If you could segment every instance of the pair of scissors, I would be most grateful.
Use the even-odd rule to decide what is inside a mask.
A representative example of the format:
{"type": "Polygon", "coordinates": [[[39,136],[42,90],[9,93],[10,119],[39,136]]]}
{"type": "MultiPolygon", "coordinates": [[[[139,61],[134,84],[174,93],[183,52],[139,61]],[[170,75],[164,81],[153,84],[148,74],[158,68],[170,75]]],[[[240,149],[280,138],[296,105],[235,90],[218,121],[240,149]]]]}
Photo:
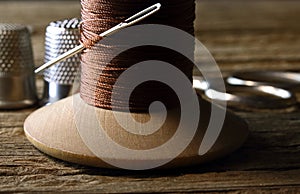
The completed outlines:
{"type": "Polygon", "coordinates": [[[193,82],[194,88],[202,91],[202,96],[215,101],[226,101],[227,105],[230,107],[242,109],[285,109],[297,105],[297,99],[295,94],[300,88],[300,73],[296,72],[268,71],[266,72],[258,71],[254,71],[250,72],[237,72],[225,78],[224,80],[226,91],[221,92],[216,84],[212,84],[200,77],[195,77],[193,82]]]}

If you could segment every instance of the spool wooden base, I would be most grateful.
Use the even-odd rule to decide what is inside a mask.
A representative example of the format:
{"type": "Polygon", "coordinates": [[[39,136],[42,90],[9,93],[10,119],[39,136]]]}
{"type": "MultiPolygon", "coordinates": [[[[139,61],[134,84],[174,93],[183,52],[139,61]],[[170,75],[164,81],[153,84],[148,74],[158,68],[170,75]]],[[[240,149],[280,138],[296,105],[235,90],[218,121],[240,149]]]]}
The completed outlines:
{"type": "MultiPolygon", "coordinates": [[[[109,168],[117,168],[103,161],[112,160],[121,163],[145,163],[162,159],[163,153],[159,154],[147,159],[133,157],[129,155],[120,157],[113,150],[109,150],[109,147],[99,147],[100,151],[111,153],[104,156],[101,159],[92,152],[84,142],[80,134],[77,129],[76,119],[76,115],[73,104],[74,99],[81,101],[80,103],[84,104],[78,94],[62,100],[49,106],[44,107],[31,114],[26,120],[24,124],[25,133],[30,142],[39,149],[45,153],[54,157],[67,161],[91,166],[109,168]]],[[[186,149],[171,161],[158,168],[168,168],[198,164],[210,161],[232,152],[241,146],[248,134],[247,125],[242,119],[227,111],[223,127],[221,133],[212,148],[206,154],[199,156],[198,151],[209,122],[211,106],[215,106],[199,97],[201,117],[199,126],[193,139],[186,149]]],[[[140,136],[124,130],[115,119],[112,111],[98,108],[94,108],[94,113],[108,136],[119,145],[135,150],[145,150],[154,148],[168,141],[174,135],[178,121],[178,114],[177,110],[171,111],[164,124],[159,130],[152,134],[147,136],[140,136]]],[[[141,122],[145,122],[149,119],[149,115],[145,113],[135,113],[131,115],[137,120],[141,122]]],[[[120,113],[123,117],[128,117],[129,113],[120,113]]],[[[222,109],[220,107],[215,108],[222,109]]]]}

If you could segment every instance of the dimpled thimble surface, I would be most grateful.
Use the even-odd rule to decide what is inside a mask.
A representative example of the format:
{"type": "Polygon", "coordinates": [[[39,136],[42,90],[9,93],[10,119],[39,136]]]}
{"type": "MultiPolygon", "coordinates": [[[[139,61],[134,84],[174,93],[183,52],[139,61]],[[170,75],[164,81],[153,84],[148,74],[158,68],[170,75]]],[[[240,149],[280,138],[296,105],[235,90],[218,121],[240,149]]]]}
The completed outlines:
{"type": "MultiPolygon", "coordinates": [[[[78,54],[48,68],[44,72],[44,84],[45,82],[44,93],[42,103],[45,104],[50,104],[68,96],[70,92],[78,71],[80,63],[80,55],[78,54]]],[[[80,33],[79,29],[80,19],[75,18],[68,20],[64,20],[52,22],[49,24],[46,30],[45,47],[45,63],[55,58],[73,48],[79,44],[80,37],[80,33]]]]}
{"type": "Polygon", "coordinates": [[[30,33],[27,27],[23,25],[17,24],[6,24],[0,23],[0,109],[11,109],[24,108],[32,105],[37,102],[37,97],[35,83],[34,69],[34,65],[30,33]]]}

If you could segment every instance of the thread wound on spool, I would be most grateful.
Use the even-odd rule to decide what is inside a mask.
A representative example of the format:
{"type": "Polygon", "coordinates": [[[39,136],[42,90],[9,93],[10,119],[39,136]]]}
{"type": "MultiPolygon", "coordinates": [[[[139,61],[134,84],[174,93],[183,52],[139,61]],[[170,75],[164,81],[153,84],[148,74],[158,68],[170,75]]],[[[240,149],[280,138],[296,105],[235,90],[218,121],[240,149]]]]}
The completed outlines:
{"type": "MultiPolygon", "coordinates": [[[[80,93],[83,100],[90,105],[106,109],[125,110],[127,104],[123,98],[111,99],[113,88],[117,88],[120,93],[131,92],[129,106],[131,111],[136,112],[142,111],[143,112],[147,111],[151,102],[156,101],[162,101],[168,109],[179,104],[177,97],[173,90],[166,85],[157,81],[149,81],[142,83],[132,92],[126,87],[126,83],[115,85],[118,78],[122,73],[136,63],[148,60],[156,60],[168,62],[180,70],[192,81],[192,72],[193,66],[192,62],[185,58],[184,56],[169,49],[157,46],[142,46],[129,49],[115,57],[107,64],[105,60],[118,51],[118,48],[124,46],[121,42],[114,40],[115,45],[95,44],[96,36],[121,22],[128,17],[137,12],[157,2],[155,1],[146,1],[142,0],[130,1],[119,0],[115,1],[109,0],[82,0],[82,21],[81,42],[89,48],[84,51],[81,57],[82,72],[81,75],[81,86],[80,93]]],[[[195,18],[195,7],[194,0],[165,0],[161,2],[163,8],[157,13],[143,21],[143,24],[162,24],[178,28],[192,35],[194,34],[193,22],[195,18]]],[[[190,47],[191,56],[194,51],[194,47],[190,47]]]]}

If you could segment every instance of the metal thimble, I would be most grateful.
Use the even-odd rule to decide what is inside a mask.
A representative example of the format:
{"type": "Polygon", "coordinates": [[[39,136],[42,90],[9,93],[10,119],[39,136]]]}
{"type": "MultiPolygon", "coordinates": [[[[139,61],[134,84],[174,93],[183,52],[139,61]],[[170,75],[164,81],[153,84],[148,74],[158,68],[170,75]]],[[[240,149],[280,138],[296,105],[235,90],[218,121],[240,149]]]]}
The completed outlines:
{"type": "MultiPolygon", "coordinates": [[[[81,55],[77,54],[49,68],[44,71],[44,92],[43,97],[42,104],[50,104],[68,96],[71,91],[73,84],[78,72],[80,63],[80,56],[81,55]]],[[[80,34],[79,29],[80,19],[74,18],[70,20],[66,20],[51,22],[46,29],[45,48],[45,63],[55,58],[73,48],[79,44],[80,34]]]]}
{"type": "Polygon", "coordinates": [[[0,23],[0,109],[11,109],[24,108],[32,105],[37,102],[37,97],[35,84],[34,65],[30,33],[27,27],[23,25],[17,24],[6,24],[0,23]]]}

